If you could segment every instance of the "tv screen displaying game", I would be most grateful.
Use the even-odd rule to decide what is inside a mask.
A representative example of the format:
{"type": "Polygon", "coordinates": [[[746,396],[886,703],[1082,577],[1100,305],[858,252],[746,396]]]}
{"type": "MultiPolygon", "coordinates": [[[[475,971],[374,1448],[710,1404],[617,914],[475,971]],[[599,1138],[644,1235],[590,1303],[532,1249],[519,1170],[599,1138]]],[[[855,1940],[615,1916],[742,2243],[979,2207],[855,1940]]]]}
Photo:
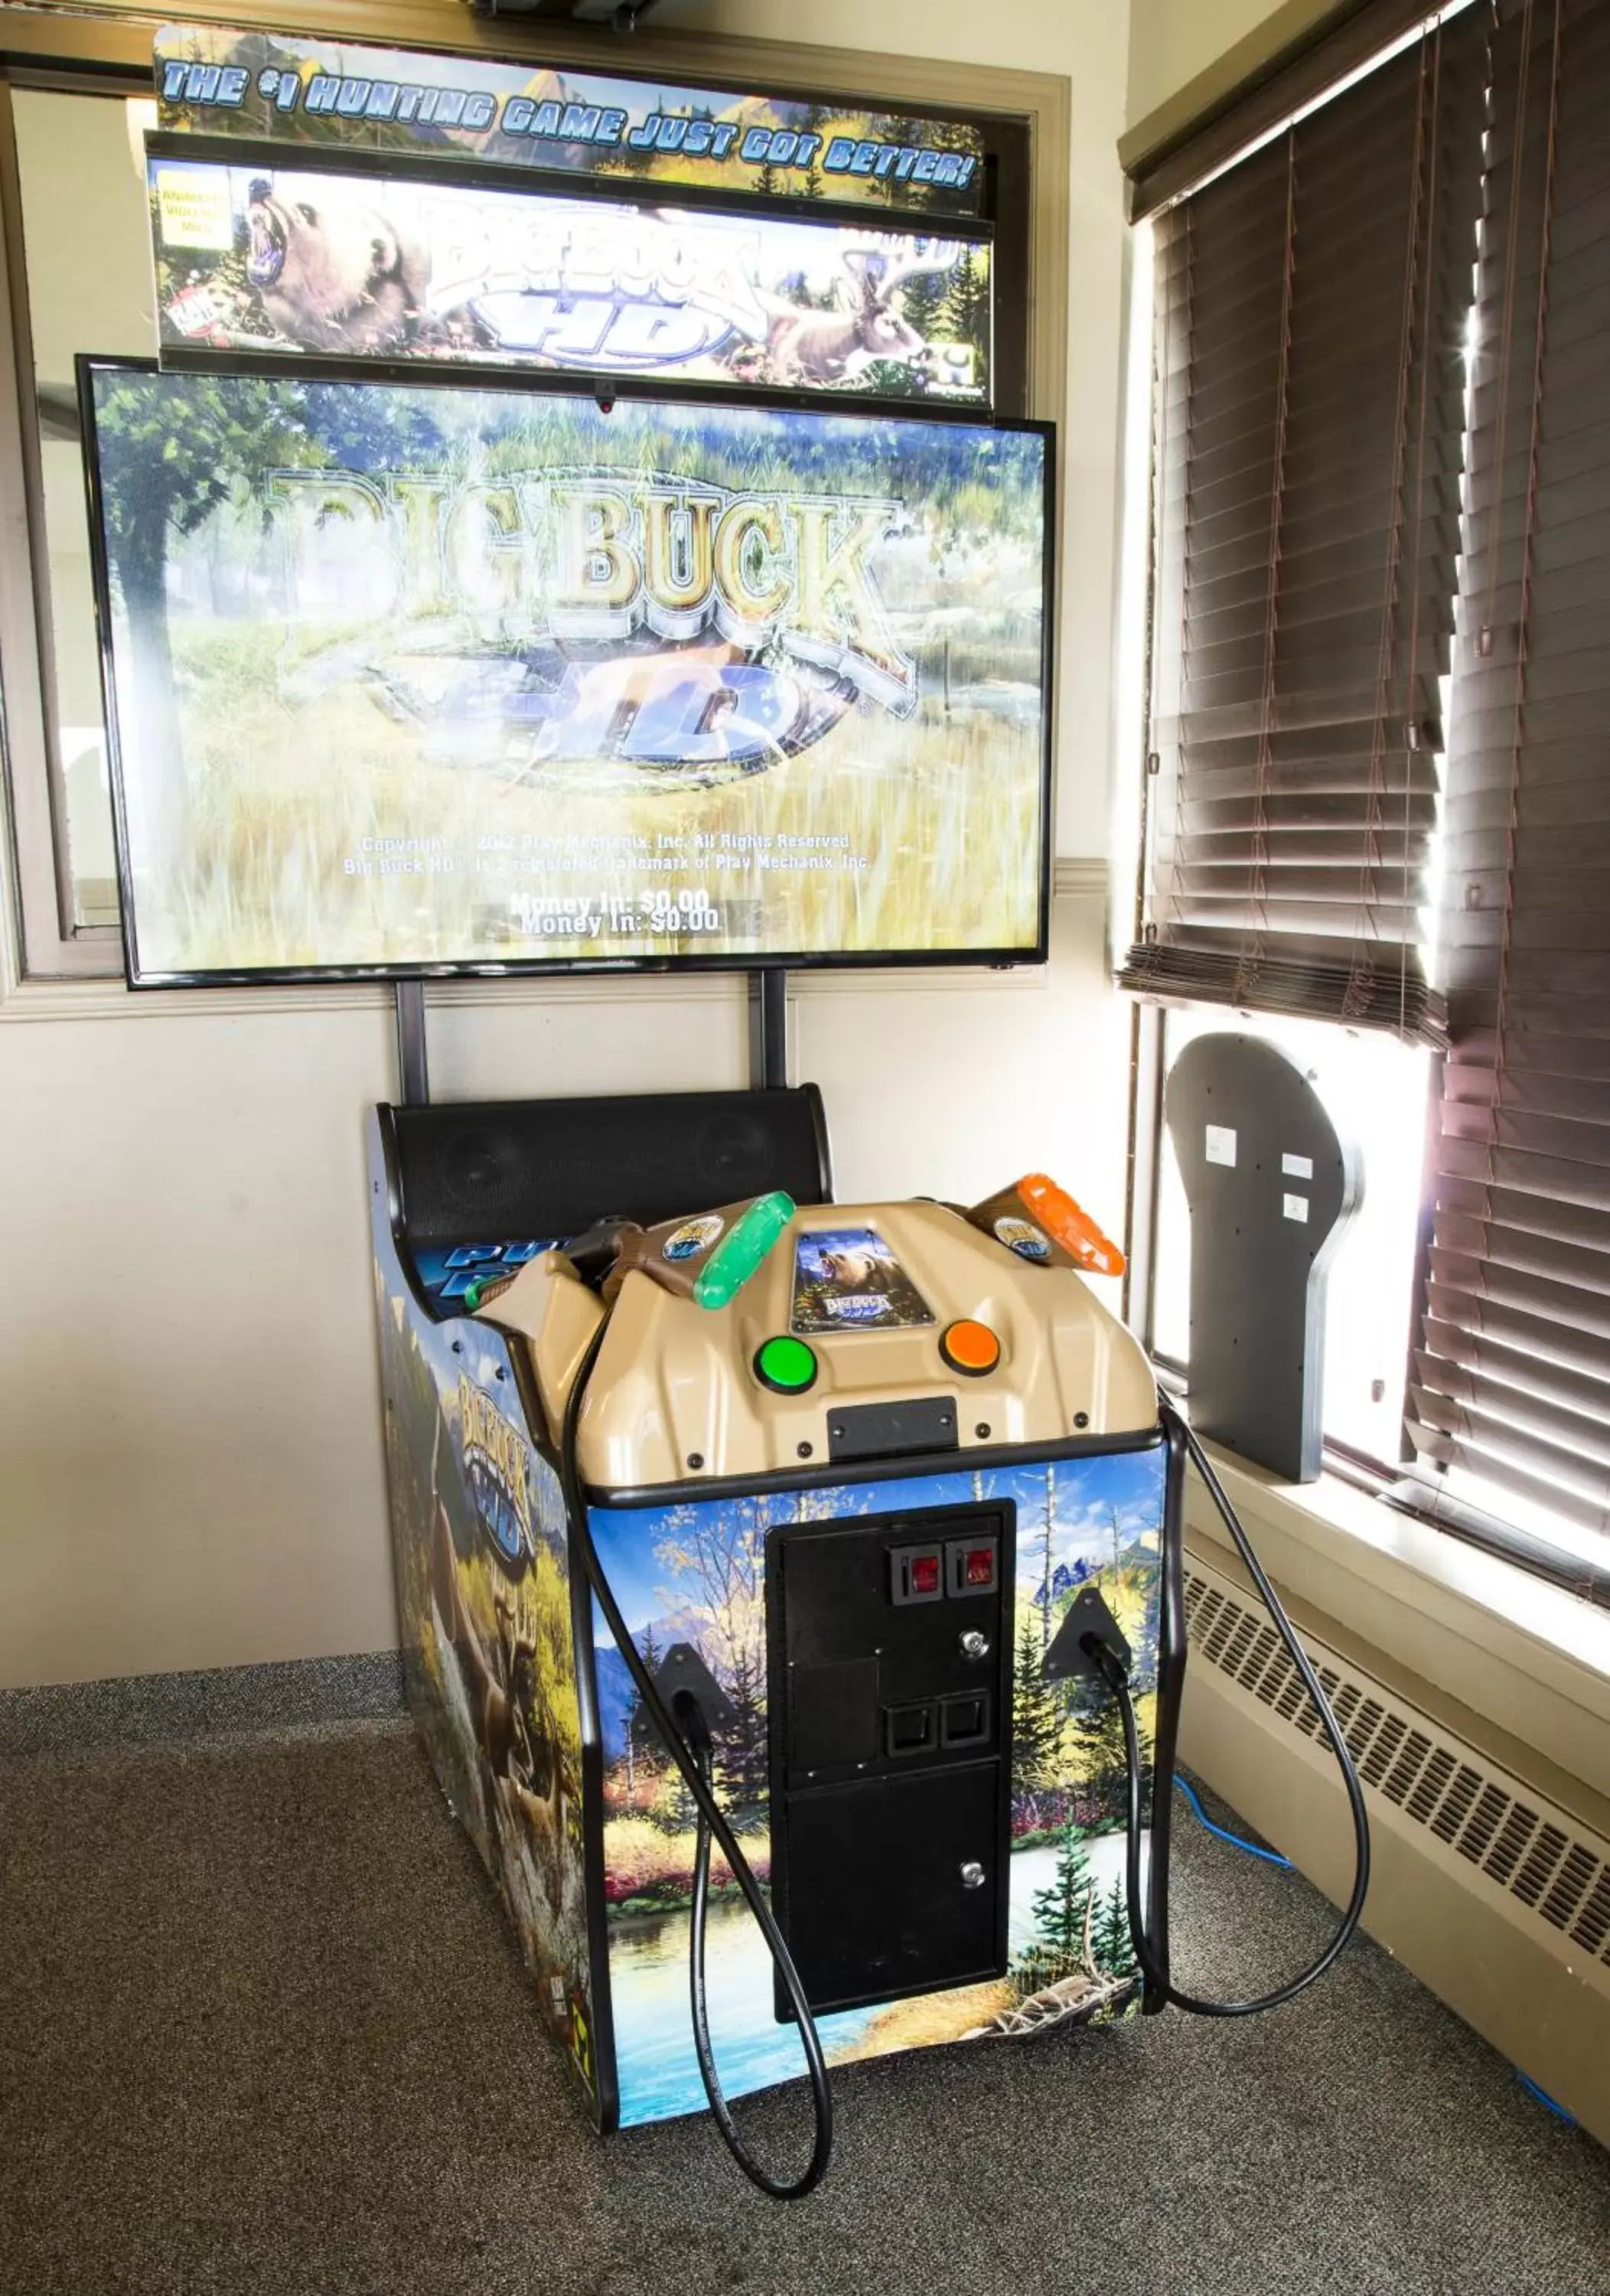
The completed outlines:
{"type": "Polygon", "coordinates": [[[1043,427],[476,388],[185,373],[89,359],[81,373],[129,979],[142,984],[542,969],[1034,960],[1044,954],[1047,882],[1050,439],[1043,427]]]}

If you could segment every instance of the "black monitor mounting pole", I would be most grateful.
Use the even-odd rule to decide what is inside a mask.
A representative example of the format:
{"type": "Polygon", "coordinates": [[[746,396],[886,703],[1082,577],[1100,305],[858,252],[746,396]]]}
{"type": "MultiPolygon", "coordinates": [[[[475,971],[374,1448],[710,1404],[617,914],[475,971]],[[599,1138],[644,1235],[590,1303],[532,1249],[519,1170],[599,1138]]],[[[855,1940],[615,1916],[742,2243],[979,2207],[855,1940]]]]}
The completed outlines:
{"type": "Polygon", "coordinates": [[[754,969],[748,975],[749,1076],[751,1090],[785,1088],[789,1081],[787,1033],[787,972],[775,966],[754,969]]]}
{"type": "Polygon", "coordinates": [[[424,981],[417,978],[398,980],[394,986],[400,1103],[405,1106],[423,1106],[429,1103],[424,981]]]}
{"type": "MultiPolygon", "coordinates": [[[[752,1089],[782,1088],[788,1085],[787,1005],[787,972],[780,968],[768,967],[754,970],[748,976],[749,1082],[752,1089]]],[[[394,986],[400,1103],[405,1106],[424,1106],[429,1102],[424,984],[421,978],[398,980],[394,986]]]]}

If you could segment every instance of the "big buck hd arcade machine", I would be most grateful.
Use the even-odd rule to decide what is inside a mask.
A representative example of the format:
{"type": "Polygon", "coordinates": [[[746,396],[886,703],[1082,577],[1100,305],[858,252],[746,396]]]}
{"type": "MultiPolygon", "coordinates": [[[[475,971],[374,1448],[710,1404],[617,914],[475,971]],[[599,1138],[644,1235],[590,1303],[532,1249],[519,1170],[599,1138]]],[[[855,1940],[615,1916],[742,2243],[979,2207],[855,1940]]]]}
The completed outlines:
{"type": "Polygon", "coordinates": [[[1189,1428],[1161,1400],[1143,1351],[1083,1280],[1123,1261],[1067,1193],[1034,1174],[979,1205],[831,1202],[819,1098],[808,1088],[643,1100],[381,1109],[372,1134],[374,1234],[394,1524],[410,1696],[445,1788],[493,1873],[600,2130],[709,2106],[747,2174],[781,2198],[809,2190],[829,2158],[830,2062],[939,2042],[1022,2033],[1140,2004],[1245,2015],[1292,1997],[1336,1958],[1361,1911],[1368,1859],[1361,1800],[1320,1688],[1189,1428]],[[1168,1978],[1168,1799],[1184,1660],[1181,1513],[1186,1457],[1194,1456],[1317,1705],[1347,1778],[1361,1849],[1353,1900],[1324,1955],[1264,1998],[1219,2005],[1181,1993],[1168,1978]],[[811,2160],[789,2179],[754,2161],[726,2100],[798,2073],[802,2054],[816,2111],[811,2160]],[[463,1235],[463,1206],[492,1178],[527,1234],[506,1242],[463,1235]],[[744,1194],[712,1208],[721,1175],[744,1194]]]}
{"type": "Polygon", "coordinates": [[[130,985],[394,980],[405,1091],[371,1123],[369,1185],[392,1517],[408,1695],[447,1796],[488,1865],[600,2130],[708,2107],[745,2172],[783,2198],[810,2191],[830,2157],[831,2062],[1165,2004],[1238,2015],[1289,1998],[1332,1961],[1358,1922],[1369,1866],[1363,1804],[1333,1716],[1199,1448],[1088,1281],[1122,1259],[1068,1195],[1033,1173],[982,1203],[834,1203],[821,1097],[785,1081],[784,968],[1042,962],[1048,939],[1052,487],[1050,426],[993,415],[992,165],[977,126],[567,72],[562,104],[519,66],[189,28],[157,36],[160,131],[148,149],[161,364],[86,359],[79,378],[130,985]],[[1167,1819],[1181,1673],[1181,1515],[1186,1456],[1195,1457],[1288,1647],[1345,1774],[1360,1852],[1352,1901],[1313,1968],[1259,2002],[1197,2002],[1169,1980],[1167,1819]],[[432,1106],[423,1059],[425,978],[684,967],[752,973],[753,1092],[432,1106]],[[786,2177],[752,2158],[726,2103],[804,2066],[815,2116],[809,2160],[786,2177]]]}

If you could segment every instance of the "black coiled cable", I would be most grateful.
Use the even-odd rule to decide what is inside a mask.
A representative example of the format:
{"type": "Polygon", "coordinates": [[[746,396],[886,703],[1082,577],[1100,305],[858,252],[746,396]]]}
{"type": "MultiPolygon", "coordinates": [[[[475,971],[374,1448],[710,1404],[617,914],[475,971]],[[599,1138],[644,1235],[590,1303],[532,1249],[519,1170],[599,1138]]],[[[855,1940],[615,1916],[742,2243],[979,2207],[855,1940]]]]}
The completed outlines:
{"type": "Polygon", "coordinates": [[[1213,1468],[1192,1430],[1165,1396],[1159,1398],[1160,1414],[1165,1427],[1177,1430],[1220,1514],[1303,1683],[1337,1761],[1348,1798],[1355,1837],[1355,1874],[1352,1892],[1337,1929],[1319,1957],[1297,1976],[1266,1994],[1241,2001],[1220,2002],[1197,1997],[1175,1986],[1155,1956],[1144,1917],[1140,1868],[1142,1822],[1141,1767],[1135,1710],[1125,1668],[1111,1650],[1092,1636],[1087,1651],[1118,1703],[1125,1742],[1127,1774],[1125,1889],[1132,1947],[1150,1994],[1192,2014],[1221,2018],[1251,2016],[1287,2004],[1306,1989],[1335,1963],[1359,1926],[1369,1884],[1370,1849],[1368,1816],[1357,1772],[1329,1701],[1213,1468]]]}
{"type": "Polygon", "coordinates": [[[830,2161],[833,2129],[831,2091],[819,2035],[798,1972],[755,1874],[709,1784],[710,1743],[707,1720],[690,1694],[677,1700],[686,1723],[674,1717],[654,1677],[642,1662],[593,1546],[576,1457],[577,1431],[586,1388],[608,1326],[607,1316],[593,1337],[570,1388],[562,1423],[559,1459],[572,1545],[633,1682],[691,1794],[698,1817],[693,1898],[691,1922],[690,1979],[695,2049],[707,2098],[723,2139],[742,2171],[762,2191],[778,2201],[802,2198],[820,2184],[830,2161]],[[745,2146],[720,2086],[709,2033],[705,1972],[710,1849],[712,1836],[720,1848],[762,1934],[797,2019],[811,2088],[813,2117],[813,2147],[804,2170],[791,2181],[773,2177],[745,2146]]]}

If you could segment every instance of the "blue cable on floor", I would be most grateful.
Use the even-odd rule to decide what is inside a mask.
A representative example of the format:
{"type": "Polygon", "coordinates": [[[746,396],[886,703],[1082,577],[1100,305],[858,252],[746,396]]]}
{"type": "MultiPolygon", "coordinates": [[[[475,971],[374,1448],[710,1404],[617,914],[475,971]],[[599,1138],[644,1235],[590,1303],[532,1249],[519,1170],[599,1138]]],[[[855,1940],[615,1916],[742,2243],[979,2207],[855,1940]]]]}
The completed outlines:
{"type": "Polygon", "coordinates": [[[1516,2076],[1519,2083],[1530,2095],[1566,2124],[1574,2127],[1578,2125],[1575,2117],[1545,2092],[1517,2067],[1516,2076]]]}
{"type": "MultiPolygon", "coordinates": [[[[1176,1773],[1173,1783],[1185,1798],[1202,1827],[1216,1838],[1249,1855],[1279,1867],[1291,1870],[1291,1861],[1278,1853],[1251,1842],[1216,1824],[1207,1815],[1195,1789],[1181,1776],[1176,1773]]],[[[1529,2095],[1565,2124],[1573,2128],[1579,2125],[1574,2115],[1560,2104],[1518,2068],[1515,2069],[1516,2081],[1529,2095]]]]}
{"type": "Polygon", "coordinates": [[[1249,1855],[1281,1868],[1290,1869],[1291,1861],[1276,1852],[1248,1841],[1214,1823],[1207,1815],[1196,1792],[1183,1777],[1176,1774],[1173,1783],[1186,1798],[1198,1821],[1209,1833],[1249,1855]]]}

